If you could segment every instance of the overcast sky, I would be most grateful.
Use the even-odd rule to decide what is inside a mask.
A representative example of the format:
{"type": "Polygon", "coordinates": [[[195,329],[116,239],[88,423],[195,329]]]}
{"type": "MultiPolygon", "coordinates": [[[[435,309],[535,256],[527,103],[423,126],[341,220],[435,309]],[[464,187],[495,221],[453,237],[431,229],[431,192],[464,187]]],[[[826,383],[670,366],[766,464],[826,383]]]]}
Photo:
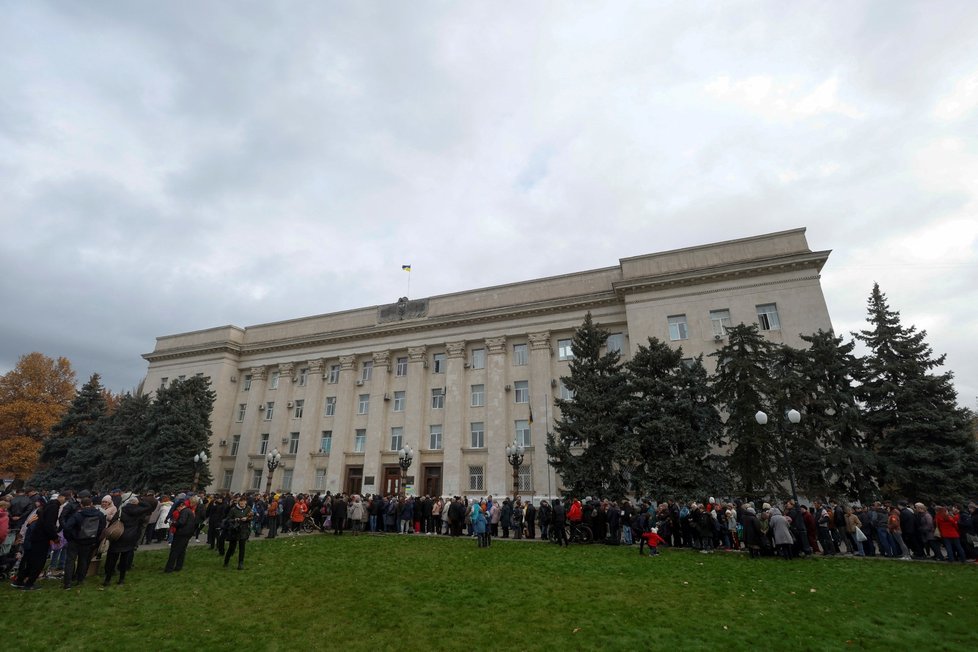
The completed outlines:
{"type": "Polygon", "coordinates": [[[619,258],[805,226],[811,248],[833,250],[821,280],[834,326],[841,333],[864,327],[866,301],[875,279],[907,323],[926,329],[935,353],[947,353],[962,404],[975,408],[978,373],[978,2],[553,2],[53,2],[0,0],[0,373],[30,351],[70,358],[82,381],[97,370],[112,390],[134,389],[147,370],[140,354],[153,350],[156,336],[229,324],[244,326],[396,301],[407,290],[402,264],[413,264],[411,296],[418,297],[615,265],[619,258]]]}

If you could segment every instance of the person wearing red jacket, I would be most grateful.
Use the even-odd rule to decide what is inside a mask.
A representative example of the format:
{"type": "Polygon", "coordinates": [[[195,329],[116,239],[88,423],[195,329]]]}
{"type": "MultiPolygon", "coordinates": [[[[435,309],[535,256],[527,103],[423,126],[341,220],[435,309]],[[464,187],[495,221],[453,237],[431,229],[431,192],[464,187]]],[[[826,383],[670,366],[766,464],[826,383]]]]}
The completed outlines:
{"type": "Polygon", "coordinates": [[[291,514],[291,534],[297,534],[303,522],[308,511],[308,506],[303,496],[300,496],[293,507],[291,514]]]}
{"type": "Polygon", "coordinates": [[[946,558],[948,562],[954,562],[956,554],[959,558],[959,561],[965,562],[967,558],[960,540],[959,515],[957,508],[954,508],[954,513],[950,514],[945,506],[938,506],[936,512],[935,525],[939,529],[947,554],[946,558]]]}
{"type": "Polygon", "coordinates": [[[568,511],[567,516],[569,522],[574,525],[580,524],[583,519],[583,511],[581,502],[574,496],[572,499],[572,504],[568,511]]]}
{"type": "Polygon", "coordinates": [[[648,544],[649,550],[649,557],[658,555],[658,545],[666,542],[658,534],[657,528],[651,528],[650,530],[641,534],[641,538],[639,550],[639,555],[642,556],[644,546],[648,544]]]}

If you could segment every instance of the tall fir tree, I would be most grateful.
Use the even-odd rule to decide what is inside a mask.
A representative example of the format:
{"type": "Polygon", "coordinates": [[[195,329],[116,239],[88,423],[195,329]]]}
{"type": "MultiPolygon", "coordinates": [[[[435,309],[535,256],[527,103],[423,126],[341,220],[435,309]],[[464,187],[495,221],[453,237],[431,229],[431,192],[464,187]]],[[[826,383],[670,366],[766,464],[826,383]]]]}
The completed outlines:
{"type": "Polygon", "coordinates": [[[690,364],[684,363],[682,350],[673,348],[657,339],[650,338],[647,345],[640,345],[627,365],[629,387],[626,411],[629,422],[628,435],[633,441],[630,453],[636,463],[632,474],[633,490],[639,495],[686,500],[694,499],[701,500],[708,495],[726,493],[729,489],[724,458],[714,452],[714,446],[720,442],[722,434],[722,420],[713,403],[707,372],[700,356],[690,364]]]}
{"type": "MultiPolygon", "coordinates": [[[[170,491],[191,488],[195,471],[194,455],[202,451],[210,454],[211,425],[210,420],[215,394],[204,377],[195,376],[184,380],[177,380],[158,390],[148,412],[145,436],[132,448],[140,465],[134,476],[134,486],[145,489],[170,491]]],[[[212,478],[208,469],[204,466],[198,484],[203,487],[211,483],[212,478]]]]}
{"type": "Polygon", "coordinates": [[[140,443],[146,435],[150,408],[150,400],[148,395],[134,395],[127,393],[121,399],[117,408],[101,424],[101,434],[99,444],[99,460],[95,472],[97,485],[104,488],[113,487],[134,487],[138,471],[143,465],[143,460],[135,456],[140,443]]]}
{"type": "Polygon", "coordinates": [[[971,430],[969,411],[958,407],[951,372],[933,373],[946,360],[944,355],[934,357],[931,347],[925,342],[926,332],[902,326],[899,312],[891,310],[878,284],[874,284],[868,303],[868,328],[853,335],[868,348],[859,377],[860,383],[857,394],[863,404],[863,421],[869,443],[879,456],[882,489],[897,496],[924,501],[960,498],[973,490],[978,466],[978,449],[971,430]]]}
{"type": "Polygon", "coordinates": [[[594,323],[589,312],[573,337],[570,375],[561,379],[573,396],[570,400],[556,399],[555,404],[560,411],[560,418],[555,422],[555,433],[548,433],[547,450],[552,466],[561,477],[566,492],[581,497],[587,496],[621,498],[630,488],[630,476],[634,463],[630,447],[632,442],[624,434],[627,425],[623,407],[628,391],[626,376],[617,351],[602,351],[609,333],[594,323]]]}

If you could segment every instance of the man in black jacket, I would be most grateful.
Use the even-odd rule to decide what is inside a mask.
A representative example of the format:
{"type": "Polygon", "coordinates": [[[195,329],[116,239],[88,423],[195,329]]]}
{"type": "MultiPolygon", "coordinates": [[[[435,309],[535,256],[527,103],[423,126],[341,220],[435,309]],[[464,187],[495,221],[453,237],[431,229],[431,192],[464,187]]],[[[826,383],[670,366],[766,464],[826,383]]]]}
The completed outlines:
{"type": "Polygon", "coordinates": [[[80,499],[79,509],[69,516],[64,523],[63,531],[67,544],[67,548],[63,581],[63,589],[70,589],[74,579],[74,586],[80,586],[84,581],[88,573],[89,565],[95,549],[106,526],[105,516],[100,510],[93,506],[91,497],[87,496],[80,499]]]}
{"type": "Polygon", "coordinates": [[[171,527],[175,528],[168,558],[164,570],[165,574],[182,570],[188,544],[195,531],[196,525],[195,511],[200,499],[194,495],[190,500],[189,504],[180,506],[179,511],[175,518],[171,518],[171,527]]]}
{"type": "Polygon", "coordinates": [[[58,539],[58,519],[61,503],[59,499],[46,500],[38,493],[34,498],[34,504],[38,506],[35,516],[28,516],[28,530],[23,547],[24,551],[17,578],[11,585],[15,588],[26,590],[36,590],[42,588],[34,584],[43,569],[47,559],[51,542],[58,539]]]}

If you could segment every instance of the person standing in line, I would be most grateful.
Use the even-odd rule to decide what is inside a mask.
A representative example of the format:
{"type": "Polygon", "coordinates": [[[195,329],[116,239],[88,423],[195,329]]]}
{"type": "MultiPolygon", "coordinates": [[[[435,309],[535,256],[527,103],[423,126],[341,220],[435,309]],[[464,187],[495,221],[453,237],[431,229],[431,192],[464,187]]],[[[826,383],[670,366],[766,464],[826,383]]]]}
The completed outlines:
{"type": "Polygon", "coordinates": [[[89,565],[95,549],[106,526],[106,519],[100,510],[93,506],[91,496],[86,496],[80,499],[80,508],[76,511],[65,521],[63,532],[67,542],[67,548],[63,581],[63,588],[67,590],[75,586],[80,586],[84,581],[88,573],[89,565]]]}
{"type": "Polygon", "coordinates": [[[56,500],[47,501],[38,493],[33,499],[36,508],[32,514],[28,515],[25,522],[26,532],[24,538],[23,555],[16,580],[10,585],[14,588],[24,590],[36,590],[41,588],[35,583],[43,569],[49,553],[51,542],[58,539],[58,517],[61,504],[56,500]]]}
{"type": "Polygon", "coordinates": [[[250,522],[254,515],[247,503],[247,496],[239,495],[237,501],[231,508],[228,514],[226,527],[228,546],[224,558],[224,568],[228,567],[229,562],[237,547],[238,553],[238,570],[243,570],[243,564],[245,556],[245,545],[251,531],[250,522]]]}
{"type": "Polygon", "coordinates": [[[565,530],[566,518],[564,508],[559,499],[555,499],[553,504],[552,513],[552,526],[554,529],[558,546],[567,547],[568,543],[565,530]]]}
{"type": "Polygon", "coordinates": [[[208,505],[205,511],[205,516],[208,525],[207,542],[209,549],[214,550],[217,543],[221,524],[224,514],[224,502],[222,496],[217,495],[208,505]]]}
{"type": "Polygon", "coordinates": [[[277,494],[271,494],[269,500],[266,515],[269,531],[265,538],[276,538],[278,530],[279,518],[279,502],[277,494]]]}
{"type": "Polygon", "coordinates": [[[356,494],[351,497],[351,501],[348,508],[348,515],[351,522],[351,527],[353,536],[359,535],[363,528],[363,523],[365,510],[360,496],[356,494]]]}
{"type": "Polygon", "coordinates": [[[479,503],[473,501],[471,506],[470,517],[474,532],[477,538],[477,547],[481,548],[489,546],[487,534],[487,529],[486,515],[484,511],[485,507],[485,502],[479,503]]]}
{"type": "Polygon", "coordinates": [[[348,506],[345,497],[341,494],[337,494],[332,503],[331,523],[333,530],[333,534],[337,536],[342,535],[344,530],[348,513],[348,506]]]}
{"type": "Polygon", "coordinates": [[[525,516],[524,520],[526,529],[526,534],[528,539],[535,539],[535,523],[537,512],[531,500],[528,500],[525,508],[525,516]]]}
{"type": "Polygon", "coordinates": [[[187,547],[195,531],[196,525],[195,509],[200,500],[197,496],[193,496],[187,504],[181,504],[171,512],[170,524],[170,534],[172,538],[169,555],[164,569],[165,573],[177,572],[183,569],[187,547]]]}
{"type": "Polygon", "coordinates": [[[155,529],[155,520],[151,517],[158,507],[158,502],[152,494],[139,498],[130,494],[120,510],[120,519],[123,525],[123,533],[114,541],[110,541],[107,554],[103,587],[108,586],[118,565],[119,575],[118,585],[124,584],[127,572],[131,569],[134,557],[134,553],[142,533],[147,526],[155,529]]]}

